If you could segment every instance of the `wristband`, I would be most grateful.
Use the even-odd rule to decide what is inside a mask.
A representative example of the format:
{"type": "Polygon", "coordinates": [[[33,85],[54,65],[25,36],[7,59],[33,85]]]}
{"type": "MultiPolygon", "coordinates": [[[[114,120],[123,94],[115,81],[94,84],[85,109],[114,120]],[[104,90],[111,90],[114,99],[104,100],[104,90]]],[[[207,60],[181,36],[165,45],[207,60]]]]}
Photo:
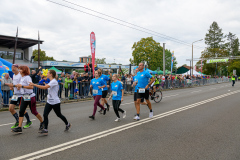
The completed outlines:
{"type": "Polygon", "coordinates": [[[24,88],[24,86],[21,87],[24,88]]]}
{"type": "Polygon", "coordinates": [[[15,87],[15,85],[12,86],[15,87]]]}

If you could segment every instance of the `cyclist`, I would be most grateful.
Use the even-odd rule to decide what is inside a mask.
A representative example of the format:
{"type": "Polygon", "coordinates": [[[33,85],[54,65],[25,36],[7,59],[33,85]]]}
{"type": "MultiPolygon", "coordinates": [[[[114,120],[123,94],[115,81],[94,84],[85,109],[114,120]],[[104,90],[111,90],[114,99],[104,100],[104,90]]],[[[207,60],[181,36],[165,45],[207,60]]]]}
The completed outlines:
{"type": "Polygon", "coordinates": [[[155,97],[156,89],[158,86],[159,88],[159,83],[158,78],[155,78],[154,76],[150,79],[155,79],[155,80],[151,85],[151,89],[152,97],[154,98],[155,97]]]}

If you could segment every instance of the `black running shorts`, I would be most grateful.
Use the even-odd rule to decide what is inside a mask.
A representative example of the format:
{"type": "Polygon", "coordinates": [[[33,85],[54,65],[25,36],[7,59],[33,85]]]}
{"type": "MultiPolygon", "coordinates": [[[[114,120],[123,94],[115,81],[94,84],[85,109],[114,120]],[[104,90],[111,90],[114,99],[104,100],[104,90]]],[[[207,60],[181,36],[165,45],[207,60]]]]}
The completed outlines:
{"type": "MultiPolygon", "coordinates": [[[[134,92],[134,101],[137,101],[137,92],[134,92]]],[[[144,101],[144,98],[141,98],[141,103],[145,102],[144,101]]]]}
{"type": "Polygon", "coordinates": [[[18,97],[17,101],[12,101],[11,99],[10,104],[18,105],[16,104],[19,103],[20,105],[21,99],[23,97],[18,97]]]}
{"type": "Polygon", "coordinates": [[[149,98],[149,90],[145,90],[145,93],[138,93],[138,90],[137,93],[137,99],[144,99],[148,100],[149,98]]]}
{"type": "Polygon", "coordinates": [[[108,93],[107,89],[106,91],[105,89],[103,92],[102,90],[102,98],[106,98],[106,97],[108,93]]]}

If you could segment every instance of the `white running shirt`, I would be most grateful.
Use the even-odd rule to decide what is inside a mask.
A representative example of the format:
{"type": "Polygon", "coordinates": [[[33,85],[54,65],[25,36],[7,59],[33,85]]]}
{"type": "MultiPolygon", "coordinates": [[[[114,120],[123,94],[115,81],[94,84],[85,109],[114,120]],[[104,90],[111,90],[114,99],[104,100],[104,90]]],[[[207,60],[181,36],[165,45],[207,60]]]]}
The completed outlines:
{"type": "MultiPolygon", "coordinates": [[[[22,77],[20,73],[20,71],[16,76],[14,73],[13,78],[13,85],[16,85],[20,83],[22,77]]],[[[22,97],[20,90],[17,89],[17,87],[14,87],[14,95],[18,95],[18,97],[22,97]]]]}
{"type": "Polygon", "coordinates": [[[51,86],[50,87],[49,89],[48,87],[48,94],[47,99],[48,97],[47,102],[48,103],[52,105],[60,103],[60,98],[59,100],[58,94],[59,86],[57,81],[55,80],[57,79],[54,79],[50,81],[47,85],[51,86]]]}
{"type": "MultiPolygon", "coordinates": [[[[29,82],[32,82],[32,80],[30,76],[28,74],[27,76],[21,77],[20,84],[23,86],[29,86],[29,82]]],[[[28,96],[29,94],[31,98],[35,96],[35,93],[33,93],[33,89],[31,89],[21,88],[20,91],[22,95],[28,94],[28,96]]]]}

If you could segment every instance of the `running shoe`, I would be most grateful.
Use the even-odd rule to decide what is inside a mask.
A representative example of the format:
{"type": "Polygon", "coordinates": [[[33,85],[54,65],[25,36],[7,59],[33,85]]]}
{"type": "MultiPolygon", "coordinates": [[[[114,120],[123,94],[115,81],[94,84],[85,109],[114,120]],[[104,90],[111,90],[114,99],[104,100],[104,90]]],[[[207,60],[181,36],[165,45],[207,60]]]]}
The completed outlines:
{"type": "Polygon", "coordinates": [[[124,111],[123,114],[123,118],[126,118],[126,111],[124,111]]]}
{"type": "Polygon", "coordinates": [[[89,116],[89,119],[90,117],[93,121],[95,118],[95,116],[91,115],[93,116],[89,116]]]}
{"type": "Polygon", "coordinates": [[[39,130],[43,130],[44,128],[44,122],[40,123],[40,125],[39,130]]]}
{"type": "Polygon", "coordinates": [[[133,119],[138,121],[139,119],[140,121],[140,117],[139,116],[135,116],[133,119]]]}
{"type": "Polygon", "coordinates": [[[21,127],[17,127],[17,128],[12,129],[12,132],[17,133],[22,133],[22,128],[21,127]]]}
{"type": "Polygon", "coordinates": [[[118,118],[114,121],[117,122],[121,121],[120,120],[120,118],[118,118]]]}
{"type": "Polygon", "coordinates": [[[103,110],[103,115],[105,115],[107,110],[106,107],[104,111],[103,110]]]}
{"type": "Polygon", "coordinates": [[[10,127],[12,128],[10,129],[17,128],[19,124],[17,121],[14,125],[15,126],[10,127]]]}
{"type": "Polygon", "coordinates": [[[29,128],[32,124],[31,120],[30,122],[27,122],[25,126],[22,128],[25,129],[29,128]]]}
{"type": "Polygon", "coordinates": [[[44,129],[43,129],[37,133],[40,133],[38,134],[44,135],[48,135],[48,130],[44,129]]]}
{"type": "Polygon", "coordinates": [[[152,118],[153,116],[153,112],[150,112],[149,114],[149,118],[152,118]]]}
{"type": "Polygon", "coordinates": [[[98,112],[99,112],[101,115],[103,110],[101,108],[98,112]]]}
{"type": "Polygon", "coordinates": [[[69,123],[70,124],[66,125],[66,127],[65,131],[67,131],[71,128],[71,124],[69,123]]]}
{"type": "Polygon", "coordinates": [[[110,105],[109,104],[105,104],[107,105],[107,111],[109,111],[110,105]]]}

